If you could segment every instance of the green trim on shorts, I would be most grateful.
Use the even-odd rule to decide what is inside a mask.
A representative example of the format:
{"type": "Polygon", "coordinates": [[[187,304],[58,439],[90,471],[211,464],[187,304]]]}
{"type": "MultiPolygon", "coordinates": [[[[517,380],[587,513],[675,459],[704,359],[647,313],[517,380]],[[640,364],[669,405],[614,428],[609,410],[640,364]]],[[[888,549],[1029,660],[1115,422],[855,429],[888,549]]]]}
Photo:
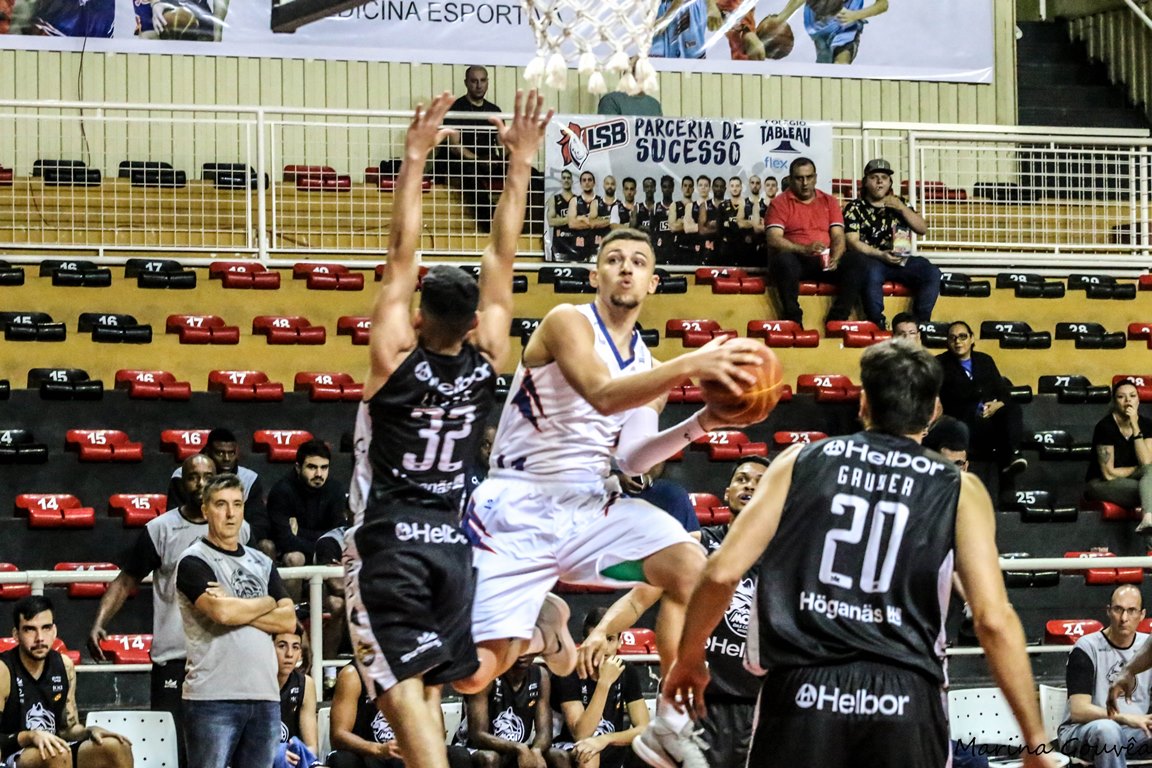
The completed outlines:
{"type": "Polygon", "coordinates": [[[629,560],[611,566],[601,571],[601,575],[605,577],[624,582],[633,582],[648,583],[644,573],[644,564],[642,560],[629,560]]]}

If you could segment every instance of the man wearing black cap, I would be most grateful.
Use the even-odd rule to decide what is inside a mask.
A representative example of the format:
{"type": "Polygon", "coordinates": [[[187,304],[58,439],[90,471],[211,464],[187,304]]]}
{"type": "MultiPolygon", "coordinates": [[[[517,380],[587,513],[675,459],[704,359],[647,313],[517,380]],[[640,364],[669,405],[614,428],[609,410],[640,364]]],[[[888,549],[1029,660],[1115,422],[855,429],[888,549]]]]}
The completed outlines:
{"type": "Polygon", "coordinates": [[[911,232],[922,235],[928,230],[925,220],[893,192],[892,169],[888,160],[879,158],[868,161],[864,170],[862,195],[848,203],[843,210],[848,248],[866,256],[865,277],[862,296],[866,319],[884,328],[883,284],[887,281],[903,284],[914,292],[913,313],[919,322],[928,322],[939,295],[940,270],[926,259],[912,255],[911,232]]]}
{"type": "Polygon", "coordinates": [[[470,675],[478,666],[471,635],[472,560],[470,547],[459,525],[466,466],[475,457],[487,416],[495,401],[495,376],[508,350],[512,308],[512,271],[530,183],[531,163],[552,113],[541,116],[542,99],[534,92],[516,95],[515,114],[510,126],[498,119],[491,121],[507,157],[507,177],[493,220],[492,240],[482,256],[479,286],[469,273],[450,265],[432,266],[422,281],[419,310],[410,311],[420,272],[417,251],[421,235],[421,177],[427,156],[446,134],[440,127],[452,100],[447,93],[435,99],[426,111],[418,107],[407,134],[404,158],[397,181],[388,258],[372,316],[369,371],[355,429],[355,468],[350,498],[356,524],[345,535],[346,610],[357,663],[367,693],[394,728],[407,768],[448,768],[439,698],[441,685],[470,675]]]}

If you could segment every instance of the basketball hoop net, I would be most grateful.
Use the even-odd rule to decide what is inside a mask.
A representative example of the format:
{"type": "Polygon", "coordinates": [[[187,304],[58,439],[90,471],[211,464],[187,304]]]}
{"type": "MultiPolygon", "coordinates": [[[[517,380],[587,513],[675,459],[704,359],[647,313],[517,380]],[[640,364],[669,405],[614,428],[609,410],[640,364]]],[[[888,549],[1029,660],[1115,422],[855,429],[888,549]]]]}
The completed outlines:
{"type": "Polygon", "coordinates": [[[537,54],[525,70],[524,77],[538,87],[543,82],[556,89],[566,88],[568,67],[574,64],[580,73],[589,77],[588,90],[595,94],[607,93],[606,72],[619,76],[618,89],[631,95],[658,93],[658,78],[647,57],[652,44],[658,0],[523,0],[536,41],[537,54]],[[631,67],[630,58],[634,54],[637,58],[635,66],[631,67]]]}

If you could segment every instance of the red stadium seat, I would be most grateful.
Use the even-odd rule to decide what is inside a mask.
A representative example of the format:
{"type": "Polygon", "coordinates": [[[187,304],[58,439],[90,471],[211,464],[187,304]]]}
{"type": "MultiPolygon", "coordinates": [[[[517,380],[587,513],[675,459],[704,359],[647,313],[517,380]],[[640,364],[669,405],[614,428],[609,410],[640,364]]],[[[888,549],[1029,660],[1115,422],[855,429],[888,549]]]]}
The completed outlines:
{"type": "Polygon", "coordinates": [[[337,177],[336,171],[329,166],[319,165],[290,164],[284,167],[283,176],[283,182],[295,183],[304,178],[313,178],[321,180],[328,179],[333,179],[337,177]]]}
{"type": "Polygon", "coordinates": [[[109,511],[111,516],[122,517],[126,528],[143,527],[150,521],[167,510],[167,497],[163,494],[131,493],[112,494],[109,498],[109,511]]]}
{"type": "MultiPolygon", "coordinates": [[[[107,588],[107,582],[74,582],[67,585],[67,593],[70,598],[97,598],[102,596],[107,588]]],[[[117,566],[109,562],[62,562],[56,564],[53,570],[58,571],[114,571],[118,570],[117,566]]]]}
{"type": "Polygon", "coordinates": [[[303,443],[313,439],[312,433],[302,430],[289,430],[265,429],[255,431],[253,441],[255,450],[266,450],[270,462],[282,462],[295,461],[297,448],[303,443]]]}
{"type": "Polygon", "coordinates": [[[1152,290],[1152,274],[1146,274],[1139,277],[1138,286],[1139,290],[1143,291],[1148,290],[1152,290]]]}
{"type": "Polygon", "coordinates": [[[131,399],[158,399],[174,401],[185,401],[191,398],[191,383],[177,381],[174,375],[169,372],[160,370],[121,369],[116,372],[116,389],[127,389],[131,399]]]}
{"type": "Polygon", "coordinates": [[[684,319],[674,318],[666,321],[665,332],[666,337],[683,339],[687,333],[702,333],[722,330],[719,321],[707,319],[684,319]]]}
{"type": "Polygon", "coordinates": [[[162,449],[172,451],[178,461],[183,461],[189,457],[203,451],[210,431],[206,429],[170,429],[161,431],[161,443],[162,449]]]}
{"type": "Polygon", "coordinates": [[[1100,621],[1092,619],[1058,619],[1047,621],[1045,627],[1045,644],[1074,645],[1082,636],[1102,630],[1103,626],[1100,621]]]}
{"type": "Polygon", "coordinates": [[[860,182],[856,179],[838,178],[833,178],[831,184],[832,194],[840,197],[846,200],[854,198],[858,196],[858,186],[860,182]]]}
{"type": "Polygon", "coordinates": [[[364,316],[342,316],[338,319],[337,330],[337,335],[345,335],[352,336],[352,345],[366,345],[369,343],[371,326],[371,318],[364,316]]]}
{"type": "Polygon", "coordinates": [[[749,276],[745,269],[729,267],[728,268],[716,267],[698,267],[694,274],[696,285],[712,285],[715,279],[720,278],[726,278],[743,279],[749,276]]]}
{"type": "Polygon", "coordinates": [[[707,450],[710,461],[733,461],[745,456],[767,456],[768,448],[766,443],[752,442],[745,433],[735,430],[719,430],[705,434],[693,441],[692,448],[699,450],[707,450]]]}
{"type": "MultiPolygon", "coordinates": [[[[0,584],[0,599],[10,600],[11,599],[19,599],[31,595],[31,584],[0,584]]],[[[16,565],[9,563],[0,563],[0,572],[14,573],[21,571],[16,565]]]]}
{"type": "Polygon", "coordinates": [[[209,267],[209,279],[220,279],[223,287],[239,289],[255,289],[272,290],[280,287],[280,273],[267,269],[264,265],[257,262],[245,261],[221,261],[212,263],[209,267]]]}
{"type": "Polygon", "coordinates": [[[716,495],[709,493],[690,493],[689,497],[695,511],[697,518],[701,525],[709,525],[713,524],[714,516],[714,510],[722,506],[722,502],[716,495]]]}
{"type": "Polygon", "coordinates": [[[910,289],[906,286],[900,283],[892,282],[885,282],[883,285],[883,296],[902,297],[912,296],[910,289]]]}
{"type": "Polygon", "coordinates": [[[306,279],[306,284],[309,289],[324,290],[362,290],[364,286],[364,277],[362,273],[352,272],[344,265],[320,263],[300,262],[293,265],[293,279],[306,279]]]}
{"type": "Polygon", "coordinates": [[[228,326],[223,319],[215,315],[200,315],[181,314],[168,316],[166,322],[166,332],[178,334],[181,344],[239,344],[239,328],[235,326],[228,326]]]}
{"type": "Polygon", "coordinates": [[[153,636],[149,634],[118,634],[107,636],[99,642],[99,647],[114,664],[146,664],[151,663],[150,650],[152,646],[153,636]]]}
{"type": "Polygon", "coordinates": [[[143,444],[132,442],[127,434],[120,430],[74,429],[66,432],[66,448],[78,451],[80,460],[97,462],[120,461],[143,461],[143,444]]]}
{"type": "Polygon", "coordinates": [[[212,370],[209,375],[208,391],[222,391],[224,401],[253,401],[274,402],[283,400],[284,390],[282,383],[268,381],[268,377],[264,372],[252,370],[212,370]]]}
{"type": "Polygon", "coordinates": [[[861,389],[858,385],[854,385],[847,376],[838,374],[803,374],[798,377],[797,384],[797,391],[801,393],[810,393],[816,395],[816,402],[848,402],[858,399],[861,389]]]}
{"type": "Polygon", "coordinates": [[[694,404],[703,403],[703,396],[700,387],[693,385],[685,385],[674,387],[670,390],[668,402],[677,403],[690,403],[694,404]]]}
{"type": "Polygon", "coordinates": [[[1115,521],[1141,520],[1143,515],[1141,508],[1129,509],[1110,502],[1088,500],[1084,500],[1081,505],[1081,509],[1088,511],[1095,511],[1100,513],[1102,520],[1115,521]]]}
{"type": "MultiPolygon", "coordinates": [[[[1111,557],[1115,556],[1112,552],[1090,551],[1067,551],[1063,556],[1068,559],[1094,559],[1102,557],[1111,557]]],[[[1063,572],[1069,575],[1079,575],[1083,569],[1070,569],[1063,572]]]]}
{"type": "Polygon", "coordinates": [[[879,330],[870,332],[866,331],[857,332],[851,331],[844,332],[843,345],[846,348],[863,348],[882,341],[892,338],[891,332],[879,330]]]}
{"type": "Polygon", "coordinates": [[[839,338],[843,339],[848,332],[858,332],[873,333],[880,330],[877,325],[869,321],[830,321],[826,323],[826,336],[832,338],[839,338]]]}
{"type": "Polygon", "coordinates": [[[763,294],[766,288],[764,278],[747,276],[737,277],[725,277],[717,276],[712,281],[711,285],[713,294],[734,295],[740,294],[747,295],[763,294]]]}
{"type": "Polygon", "coordinates": [[[725,506],[712,508],[712,518],[711,525],[728,525],[732,520],[733,515],[729,507],[725,506]]]}
{"type": "Polygon", "coordinates": [[[817,431],[776,431],[773,436],[774,444],[779,447],[784,447],[796,444],[807,444],[829,437],[825,433],[817,431]]]}
{"type": "Polygon", "coordinates": [[[810,281],[799,281],[798,288],[799,295],[812,296],[833,296],[837,294],[837,290],[834,284],[810,281]]]}
{"type": "Polygon", "coordinates": [[[314,176],[297,176],[295,185],[297,190],[312,191],[347,191],[351,189],[352,183],[351,176],[346,174],[320,177],[314,176]]]}
{"type": "Polygon", "coordinates": [[[618,651],[619,655],[630,655],[651,654],[656,652],[656,638],[653,630],[645,628],[631,628],[620,633],[620,642],[618,651]]]}
{"type": "Polygon", "coordinates": [[[52,649],[63,655],[68,656],[75,666],[80,663],[80,652],[77,650],[69,650],[63,640],[58,637],[54,642],[52,646],[52,649]]]}
{"type": "Polygon", "coordinates": [[[1112,386],[1126,379],[1132,381],[1136,386],[1140,402],[1152,402],[1152,374],[1147,375],[1127,374],[1118,374],[1113,376],[1112,382],[1112,386]]]}
{"type": "Polygon", "coordinates": [[[314,326],[303,316],[261,315],[253,319],[253,335],[265,335],[268,344],[287,345],[287,344],[314,345],[324,344],[326,340],[326,329],[322,326],[314,326]]]}
{"type": "Polygon", "coordinates": [[[1091,568],[1084,571],[1086,584],[1091,585],[1132,584],[1142,583],[1143,569],[1139,568],[1091,568]]]}
{"type": "Polygon", "coordinates": [[[76,496],[69,494],[43,494],[28,493],[17,495],[15,499],[15,513],[17,517],[28,517],[30,528],[93,528],[95,523],[95,510],[91,507],[84,507],[76,496]]]}
{"type": "Polygon", "coordinates": [[[336,401],[359,402],[363,396],[363,384],[355,382],[351,374],[332,372],[298,372],[294,380],[294,391],[302,391],[307,390],[312,401],[328,402],[336,401]]]}
{"type": "Polygon", "coordinates": [[[802,348],[814,348],[819,346],[820,336],[817,330],[804,330],[802,326],[794,321],[782,320],[754,320],[747,323],[747,336],[755,338],[764,338],[768,347],[785,348],[793,347],[802,348]]]}

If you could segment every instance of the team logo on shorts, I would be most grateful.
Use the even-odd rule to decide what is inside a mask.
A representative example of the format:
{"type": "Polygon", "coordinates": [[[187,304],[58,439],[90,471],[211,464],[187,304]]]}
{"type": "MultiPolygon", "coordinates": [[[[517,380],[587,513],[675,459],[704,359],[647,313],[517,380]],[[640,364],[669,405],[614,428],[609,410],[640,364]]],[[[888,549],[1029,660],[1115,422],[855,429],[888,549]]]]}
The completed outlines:
{"type": "Polygon", "coordinates": [[[609,733],[614,733],[616,729],[614,723],[606,719],[602,718],[594,731],[593,736],[597,736],[609,733]]]}
{"type": "Polygon", "coordinates": [[[518,743],[523,742],[526,730],[523,722],[510,706],[498,715],[492,723],[492,732],[495,737],[518,743]]]}
{"type": "Polygon", "coordinates": [[[25,726],[27,730],[38,731],[56,732],[56,722],[55,715],[44,707],[42,703],[37,702],[26,712],[26,721],[25,726]]]}
{"type": "Polygon", "coordinates": [[[395,739],[393,728],[382,713],[378,712],[371,723],[371,727],[375,741],[382,744],[391,741],[395,739]]]}
{"type": "Polygon", "coordinates": [[[287,743],[290,739],[290,733],[288,728],[286,724],[281,720],[280,727],[280,737],[279,739],[280,743],[287,743]]]}
{"type": "Polygon", "coordinates": [[[731,631],[739,637],[746,637],[749,623],[751,610],[756,590],[755,583],[752,578],[744,578],[738,585],[732,600],[724,615],[725,622],[731,631]]]}

